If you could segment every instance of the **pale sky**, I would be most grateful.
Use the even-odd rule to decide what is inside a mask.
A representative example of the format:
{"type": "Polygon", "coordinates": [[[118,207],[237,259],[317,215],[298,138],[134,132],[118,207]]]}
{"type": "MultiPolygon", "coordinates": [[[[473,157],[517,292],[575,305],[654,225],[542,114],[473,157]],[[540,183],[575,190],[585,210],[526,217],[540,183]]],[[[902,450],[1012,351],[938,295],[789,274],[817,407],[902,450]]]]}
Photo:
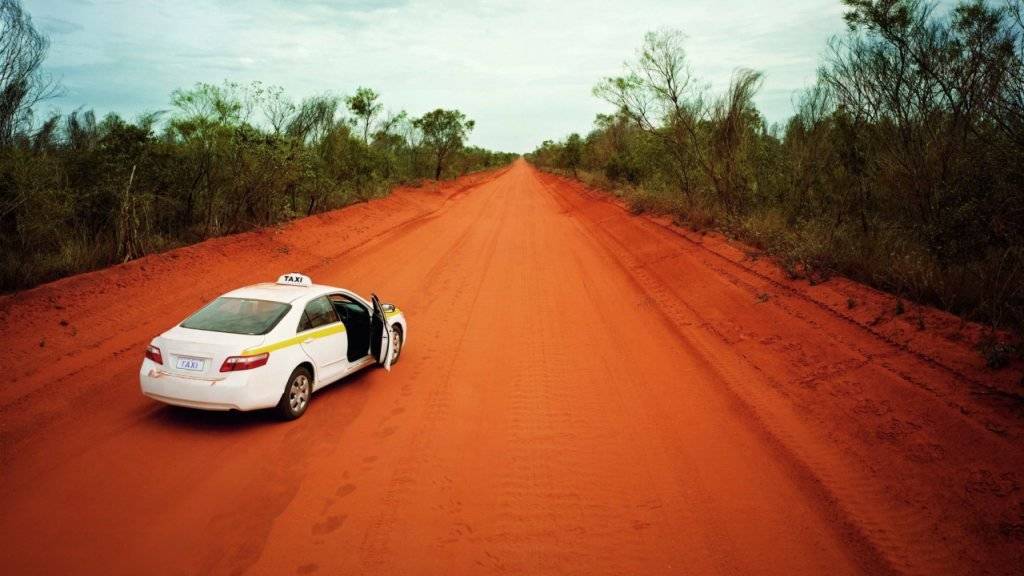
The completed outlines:
{"type": "Polygon", "coordinates": [[[64,96],[45,105],[66,112],[82,106],[104,113],[114,110],[130,118],[141,112],[167,109],[171,90],[200,82],[253,81],[282,86],[295,99],[318,93],[350,94],[359,85],[378,90],[386,107],[419,115],[437,107],[458,108],[478,122],[470,143],[494,149],[527,153],[544,139],[558,139],[571,132],[588,133],[596,113],[613,111],[590,92],[601,77],[618,74],[639,45],[645,32],[662,27],[678,28],[688,35],[687,46],[694,71],[717,91],[723,89],[735,67],[763,70],[767,79],[756,101],[770,122],[784,120],[792,113],[794,93],[811,84],[828,38],[844,30],[840,0],[695,0],[592,2],[499,1],[337,0],[22,0],[38,27],[51,37],[52,45],[45,68],[64,83],[64,96]]]}

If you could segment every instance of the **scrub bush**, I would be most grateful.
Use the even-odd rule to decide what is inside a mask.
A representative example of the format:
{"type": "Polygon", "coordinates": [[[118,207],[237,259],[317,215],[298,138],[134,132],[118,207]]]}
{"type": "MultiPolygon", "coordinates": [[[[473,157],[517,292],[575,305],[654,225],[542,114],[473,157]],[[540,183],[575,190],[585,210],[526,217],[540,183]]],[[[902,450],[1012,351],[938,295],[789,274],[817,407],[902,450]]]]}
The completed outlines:
{"type": "Polygon", "coordinates": [[[607,188],[625,188],[635,211],[663,211],[696,228],[714,227],[775,255],[792,274],[820,279],[835,271],[908,298],[937,306],[999,329],[1024,330],[1024,105],[1024,4],[1019,0],[1002,3],[963,0],[952,6],[916,0],[845,0],[847,32],[829,41],[815,84],[799,97],[796,114],[782,125],[769,126],[752,102],[762,77],[756,72],[739,68],[726,92],[715,95],[690,69],[681,31],[665,30],[649,33],[622,76],[600,80],[593,93],[616,107],[613,115],[599,115],[572,165],[565,161],[577,137],[545,142],[527,157],[539,167],[569,173],[576,170],[607,188]]]}

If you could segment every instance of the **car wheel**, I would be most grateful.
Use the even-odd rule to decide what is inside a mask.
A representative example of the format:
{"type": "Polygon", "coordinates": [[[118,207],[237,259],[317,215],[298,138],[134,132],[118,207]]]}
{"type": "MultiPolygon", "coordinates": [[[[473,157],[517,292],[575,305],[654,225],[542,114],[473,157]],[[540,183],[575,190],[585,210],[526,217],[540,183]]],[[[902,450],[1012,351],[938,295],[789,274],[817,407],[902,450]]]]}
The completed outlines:
{"type": "Polygon", "coordinates": [[[403,343],[403,334],[401,328],[398,324],[392,325],[392,331],[391,354],[392,354],[391,365],[397,364],[401,354],[403,343]]]}
{"type": "Polygon", "coordinates": [[[285,420],[293,420],[299,418],[307,410],[312,394],[312,375],[305,367],[297,367],[289,378],[277,407],[278,414],[285,420]]]}

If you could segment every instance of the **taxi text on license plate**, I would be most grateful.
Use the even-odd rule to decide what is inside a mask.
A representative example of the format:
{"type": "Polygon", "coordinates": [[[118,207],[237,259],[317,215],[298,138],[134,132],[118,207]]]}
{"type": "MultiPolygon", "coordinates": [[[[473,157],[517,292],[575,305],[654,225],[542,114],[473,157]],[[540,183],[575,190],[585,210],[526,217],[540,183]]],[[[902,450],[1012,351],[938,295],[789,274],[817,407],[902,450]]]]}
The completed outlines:
{"type": "Polygon", "coordinates": [[[201,359],[193,358],[179,357],[177,360],[177,368],[181,369],[197,371],[202,371],[204,368],[204,361],[201,359]]]}

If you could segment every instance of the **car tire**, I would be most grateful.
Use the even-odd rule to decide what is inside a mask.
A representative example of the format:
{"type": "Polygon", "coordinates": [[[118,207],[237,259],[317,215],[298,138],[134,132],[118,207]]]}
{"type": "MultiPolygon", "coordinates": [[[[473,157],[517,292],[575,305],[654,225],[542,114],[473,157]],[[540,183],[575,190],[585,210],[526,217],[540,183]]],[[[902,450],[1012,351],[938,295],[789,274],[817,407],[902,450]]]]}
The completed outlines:
{"type": "Polygon", "coordinates": [[[296,368],[288,379],[283,393],[276,409],[280,417],[284,420],[294,420],[302,416],[308,408],[312,396],[313,380],[312,375],[308,369],[300,366],[296,368]]]}
{"type": "Polygon", "coordinates": [[[391,362],[392,366],[398,363],[403,348],[404,336],[400,325],[395,324],[391,327],[394,335],[394,339],[392,343],[393,348],[392,353],[393,354],[391,362]]]}

